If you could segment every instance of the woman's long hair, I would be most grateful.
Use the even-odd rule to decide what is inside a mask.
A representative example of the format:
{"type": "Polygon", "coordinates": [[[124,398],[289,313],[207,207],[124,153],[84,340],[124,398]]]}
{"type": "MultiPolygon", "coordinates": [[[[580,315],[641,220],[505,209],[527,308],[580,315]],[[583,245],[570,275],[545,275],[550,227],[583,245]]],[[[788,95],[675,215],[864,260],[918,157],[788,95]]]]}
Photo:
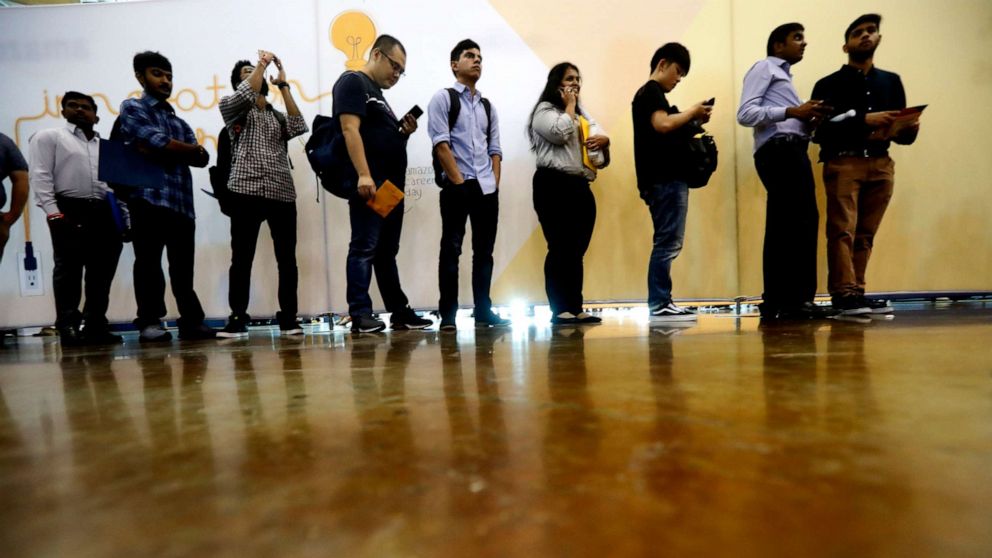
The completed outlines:
{"type": "MultiPolygon", "coordinates": [[[[579,69],[573,64],[569,62],[561,62],[553,67],[549,72],[546,84],[542,92],[529,117],[526,132],[531,145],[531,150],[535,152],[537,139],[533,131],[533,127],[532,122],[538,106],[543,102],[548,102],[563,112],[565,108],[559,89],[566,73],[570,68],[579,73],[579,69]]],[[[584,114],[577,103],[576,110],[577,114],[584,114]]]]}

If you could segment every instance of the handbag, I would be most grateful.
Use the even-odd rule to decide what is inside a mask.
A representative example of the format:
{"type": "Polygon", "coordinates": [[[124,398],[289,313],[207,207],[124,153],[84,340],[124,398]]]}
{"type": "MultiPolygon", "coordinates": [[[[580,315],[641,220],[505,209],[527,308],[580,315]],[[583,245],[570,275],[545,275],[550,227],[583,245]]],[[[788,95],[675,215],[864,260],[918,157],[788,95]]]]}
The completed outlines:
{"type": "Polygon", "coordinates": [[[687,126],[690,133],[687,143],[686,174],[686,182],[690,188],[700,188],[706,186],[718,163],[718,150],[714,138],[699,125],[694,122],[687,126]]]}

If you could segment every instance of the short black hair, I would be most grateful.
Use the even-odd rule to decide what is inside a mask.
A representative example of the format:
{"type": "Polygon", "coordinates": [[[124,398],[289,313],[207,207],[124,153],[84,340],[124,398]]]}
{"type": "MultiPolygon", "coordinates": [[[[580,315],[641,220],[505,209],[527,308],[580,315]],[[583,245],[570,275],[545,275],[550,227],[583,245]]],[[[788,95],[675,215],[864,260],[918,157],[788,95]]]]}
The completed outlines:
{"type": "Polygon", "coordinates": [[[378,49],[381,53],[387,53],[397,46],[405,56],[406,52],[405,48],[399,40],[392,36],[387,34],[381,34],[375,41],[372,46],[372,50],[378,49]]]}
{"type": "MultiPolygon", "coordinates": [[[[476,49],[481,51],[481,47],[474,41],[470,39],[464,39],[457,43],[450,53],[450,62],[456,62],[464,51],[472,49],[476,49]]],[[[455,74],[454,69],[451,73],[455,74]]]]}
{"type": "Polygon", "coordinates": [[[783,24],[777,27],[772,31],[768,39],[766,52],[768,56],[774,56],[774,45],[778,43],[785,43],[793,33],[800,31],[804,31],[804,26],[796,22],[783,24]]]}
{"type": "Polygon", "coordinates": [[[172,68],[170,61],[164,56],[157,52],[151,51],[144,51],[136,54],[133,59],[133,68],[135,73],[143,75],[148,68],[156,67],[171,72],[172,68]]]}
{"type": "Polygon", "coordinates": [[[235,65],[232,71],[231,76],[231,80],[232,88],[236,89],[240,84],[242,80],[240,76],[242,68],[249,66],[254,66],[254,64],[248,60],[239,60],[235,65]]]}
{"type": "Polygon", "coordinates": [[[89,102],[95,114],[97,110],[97,106],[93,97],[76,91],[68,91],[63,94],[60,103],[62,108],[65,109],[68,101],[73,100],[85,100],[89,102]]]}
{"type": "Polygon", "coordinates": [[[687,75],[690,68],[690,55],[688,49],[680,43],[671,42],[665,44],[656,50],[651,60],[651,72],[653,72],[661,60],[678,63],[685,75],[687,75]]]}
{"type": "Polygon", "coordinates": [[[845,44],[848,41],[853,30],[857,27],[865,23],[873,23],[877,26],[880,27],[882,16],[878,14],[871,13],[862,15],[852,22],[847,28],[845,32],[844,39],[845,44]]]}

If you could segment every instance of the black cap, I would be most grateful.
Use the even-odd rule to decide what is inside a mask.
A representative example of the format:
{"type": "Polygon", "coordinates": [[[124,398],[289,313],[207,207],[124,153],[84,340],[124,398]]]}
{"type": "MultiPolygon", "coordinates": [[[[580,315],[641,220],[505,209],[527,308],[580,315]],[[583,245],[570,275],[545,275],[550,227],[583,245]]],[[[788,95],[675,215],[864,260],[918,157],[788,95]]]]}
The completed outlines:
{"type": "Polygon", "coordinates": [[[878,14],[864,14],[859,17],[850,24],[845,31],[844,42],[846,43],[849,38],[852,31],[857,27],[865,23],[873,23],[879,27],[882,16],[878,14]]]}

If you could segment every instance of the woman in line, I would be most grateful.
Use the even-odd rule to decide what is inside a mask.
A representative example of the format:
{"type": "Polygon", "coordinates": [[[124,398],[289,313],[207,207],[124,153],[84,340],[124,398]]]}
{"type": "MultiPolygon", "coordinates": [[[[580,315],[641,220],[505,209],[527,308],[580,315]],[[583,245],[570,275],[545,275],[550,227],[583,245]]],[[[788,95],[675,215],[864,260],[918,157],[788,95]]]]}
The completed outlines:
{"type": "Polygon", "coordinates": [[[544,268],[546,290],[553,316],[552,324],[600,323],[601,319],[582,310],[583,258],[591,239],[596,217],[596,203],[589,184],[596,177],[597,169],[609,165],[609,138],[580,105],[581,76],[577,67],[565,61],[551,68],[544,89],[530,117],[527,130],[537,167],[533,180],[533,201],[548,247],[544,268]]]}

